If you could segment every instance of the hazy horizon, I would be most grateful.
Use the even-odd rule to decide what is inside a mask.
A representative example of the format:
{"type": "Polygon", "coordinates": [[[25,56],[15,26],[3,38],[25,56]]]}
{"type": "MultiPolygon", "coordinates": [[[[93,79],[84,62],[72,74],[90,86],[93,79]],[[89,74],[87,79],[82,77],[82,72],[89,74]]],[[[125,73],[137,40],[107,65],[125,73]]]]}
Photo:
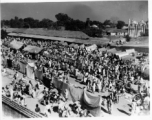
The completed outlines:
{"type": "Polygon", "coordinates": [[[1,6],[1,18],[6,20],[10,20],[10,19],[15,17],[16,16],[20,18],[22,18],[31,17],[35,19],[42,20],[43,18],[47,18],[51,20],[56,21],[55,15],[59,13],[63,13],[68,14],[68,16],[74,19],[78,19],[84,21],[87,19],[85,18],[89,18],[92,20],[96,20],[102,22],[103,22],[108,19],[113,21],[122,20],[126,22],[127,24],[129,19],[133,19],[139,21],[144,20],[148,20],[148,1],[96,1],[92,2],[58,2],[30,3],[2,3],[1,6]]]}

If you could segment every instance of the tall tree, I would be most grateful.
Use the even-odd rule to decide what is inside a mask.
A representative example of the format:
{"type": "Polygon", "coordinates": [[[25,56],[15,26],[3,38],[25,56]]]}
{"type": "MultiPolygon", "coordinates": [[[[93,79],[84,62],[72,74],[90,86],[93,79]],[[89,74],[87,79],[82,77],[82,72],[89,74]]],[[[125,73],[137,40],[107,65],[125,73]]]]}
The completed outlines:
{"type": "Polygon", "coordinates": [[[117,29],[122,29],[125,24],[125,22],[123,21],[118,21],[117,24],[117,29]]]}
{"type": "Polygon", "coordinates": [[[60,24],[63,25],[67,22],[71,21],[72,20],[67,14],[61,13],[56,14],[55,16],[57,20],[57,22],[58,20],[60,24]]]}
{"type": "Polygon", "coordinates": [[[111,27],[112,22],[109,20],[105,20],[103,24],[106,25],[110,25],[111,27]]]}
{"type": "MultiPolygon", "coordinates": [[[[53,21],[49,19],[44,18],[43,20],[42,18],[42,22],[41,20],[39,26],[41,28],[51,28],[53,24],[53,21]]],[[[38,21],[37,20],[37,22],[38,22],[38,21]]]]}

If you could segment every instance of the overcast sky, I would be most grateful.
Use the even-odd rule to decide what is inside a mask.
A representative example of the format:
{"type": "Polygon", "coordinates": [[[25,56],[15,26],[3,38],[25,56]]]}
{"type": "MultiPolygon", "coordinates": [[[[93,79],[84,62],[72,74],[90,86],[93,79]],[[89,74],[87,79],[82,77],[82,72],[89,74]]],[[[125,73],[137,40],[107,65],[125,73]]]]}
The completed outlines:
{"type": "Polygon", "coordinates": [[[90,18],[92,20],[97,20],[101,22],[102,22],[107,19],[118,20],[122,20],[128,23],[128,18],[133,19],[138,21],[143,20],[148,20],[148,2],[146,1],[99,1],[97,2],[78,2],[52,3],[5,3],[1,4],[1,15],[2,19],[10,19],[15,17],[16,16],[20,18],[31,17],[35,18],[33,19],[38,19],[40,20],[44,18],[48,18],[54,21],[56,21],[55,16],[58,13],[65,13],[69,16],[74,19],[77,19],[85,21],[87,19],[85,18],[90,18]]]}

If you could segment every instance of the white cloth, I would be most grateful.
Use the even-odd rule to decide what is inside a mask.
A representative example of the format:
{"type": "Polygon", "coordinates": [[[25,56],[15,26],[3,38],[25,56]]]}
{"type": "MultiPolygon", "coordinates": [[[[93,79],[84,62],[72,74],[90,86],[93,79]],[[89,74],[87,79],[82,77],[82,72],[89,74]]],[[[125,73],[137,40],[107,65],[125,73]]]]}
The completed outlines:
{"type": "Polygon", "coordinates": [[[34,67],[32,67],[29,65],[27,65],[26,70],[27,76],[32,79],[34,80],[35,78],[34,67]]]}
{"type": "Polygon", "coordinates": [[[100,91],[101,89],[101,82],[102,81],[98,80],[97,86],[100,91]]]}
{"type": "Polygon", "coordinates": [[[150,102],[150,97],[146,96],[148,97],[145,97],[144,102],[145,103],[149,104],[150,102]]]}
{"type": "Polygon", "coordinates": [[[64,110],[64,105],[65,103],[61,101],[60,100],[59,107],[58,105],[59,109],[64,110]]]}
{"type": "Polygon", "coordinates": [[[132,102],[132,111],[131,115],[134,116],[136,112],[136,105],[137,107],[136,102],[132,102]]]}

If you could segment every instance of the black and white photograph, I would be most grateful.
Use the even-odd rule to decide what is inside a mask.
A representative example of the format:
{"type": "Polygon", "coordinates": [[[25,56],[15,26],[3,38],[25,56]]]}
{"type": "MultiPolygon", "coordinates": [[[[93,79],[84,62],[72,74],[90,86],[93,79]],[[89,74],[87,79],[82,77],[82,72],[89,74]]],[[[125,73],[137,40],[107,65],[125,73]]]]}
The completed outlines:
{"type": "Polygon", "coordinates": [[[103,117],[101,118],[118,116],[131,118],[133,116],[150,116],[150,100],[149,45],[149,19],[148,0],[133,1],[120,0],[122,1],[85,1],[33,2],[1,3],[1,43],[0,47],[1,51],[1,90],[2,118],[9,118],[68,118],[103,117]]]}

